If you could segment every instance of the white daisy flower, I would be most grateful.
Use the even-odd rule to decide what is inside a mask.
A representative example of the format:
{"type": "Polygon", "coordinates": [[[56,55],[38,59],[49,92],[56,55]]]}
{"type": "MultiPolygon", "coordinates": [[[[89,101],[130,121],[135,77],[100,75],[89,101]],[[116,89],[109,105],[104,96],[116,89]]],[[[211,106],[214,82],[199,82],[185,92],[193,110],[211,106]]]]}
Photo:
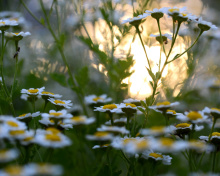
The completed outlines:
{"type": "Polygon", "coordinates": [[[40,111],[38,111],[34,113],[28,113],[20,115],[17,117],[16,118],[16,119],[21,121],[27,119],[36,117],[40,115],[40,111]]]}
{"type": "Polygon", "coordinates": [[[50,109],[49,113],[43,113],[41,114],[42,118],[47,118],[45,117],[52,119],[65,119],[73,117],[72,116],[72,114],[68,113],[67,110],[64,109],[59,111],[51,110],[50,109]]]}
{"type": "Polygon", "coordinates": [[[171,8],[170,6],[167,11],[168,15],[172,16],[176,15],[180,15],[178,14],[186,12],[187,7],[185,7],[179,8],[175,6],[176,7],[171,8]]]}
{"type": "Polygon", "coordinates": [[[39,122],[40,123],[46,126],[54,126],[55,124],[55,123],[52,119],[51,121],[49,117],[42,117],[41,121],[40,119],[39,122]]]}
{"type": "MultiPolygon", "coordinates": [[[[23,100],[28,101],[32,101],[33,100],[32,95],[24,94],[22,94],[20,98],[23,100]]],[[[35,99],[34,100],[40,99],[42,97],[39,95],[35,95],[35,99]]]]}
{"type": "Polygon", "coordinates": [[[94,111],[106,112],[115,113],[123,113],[123,112],[119,107],[118,109],[119,104],[109,104],[99,107],[95,107],[94,111]]]}
{"type": "MultiPolygon", "coordinates": [[[[193,125],[188,123],[182,123],[178,124],[174,126],[171,125],[170,128],[174,131],[172,132],[176,135],[186,135],[190,133],[191,130],[192,132],[193,125]]],[[[203,127],[205,126],[201,126],[195,125],[194,130],[196,131],[200,131],[205,128],[203,127]]]]}
{"type": "Polygon", "coordinates": [[[158,19],[162,18],[165,12],[166,13],[167,13],[168,7],[162,7],[164,8],[156,9],[158,8],[153,9],[153,11],[146,10],[145,13],[149,13],[153,18],[158,19]]]}
{"type": "Polygon", "coordinates": [[[4,20],[0,20],[0,30],[6,31],[4,30],[6,30],[11,26],[17,26],[18,25],[17,21],[7,20],[8,19],[4,20]]]}
{"type": "Polygon", "coordinates": [[[112,133],[116,135],[121,134],[127,134],[131,133],[127,130],[126,129],[125,127],[110,126],[108,126],[102,125],[101,128],[97,128],[97,131],[108,132],[112,133]]]}
{"type": "Polygon", "coordinates": [[[18,40],[20,40],[24,37],[31,35],[31,33],[29,32],[22,32],[24,31],[17,33],[9,32],[5,32],[5,36],[9,39],[18,40]]]}
{"type": "Polygon", "coordinates": [[[156,153],[151,150],[147,150],[142,153],[141,158],[148,159],[152,159],[156,161],[163,161],[161,162],[165,165],[171,165],[171,163],[172,157],[171,157],[168,155],[163,155],[160,153],[156,153]]]}
{"type": "Polygon", "coordinates": [[[162,111],[162,112],[166,111],[165,112],[172,107],[179,105],[179,102],[170,103],[169,101],[165,101],[163,102],[159,102],[155,105],[147,107],[151,109],[152,109],[158,112],[162,111]]]}
{"type": "Polygon", "coordinates": [[[28,168],[32,169],[34,173],[33,175],[45,175],[50,176],[48,175],[54,176],[58,176],[63,174],[63,168],[59,165],[54,165],[47,163],[30,163],[26,165],[28,168]]]}
{"type": "Polygon", "coordinates": [[[216,144],[218,144],[219,146],[220,140],[220,133],[218,132],[214,132],[211,134],[211,138],[210,136],[201,136],[198,138],[207,142],[209,141],[209,137],[211,142],[211,143],[216,144]]]}
{"type": "Polygon", "coordinates": [[[135,104],[137,106],[141,106],[141,100],[133,99],[131,98],[130,98],[123,100],[123,103],[128,103],[135,104]]]}
{"type": "Polygon", "coordinates": [[[101,141],[105,141],[103,142],[107,141],[110,141],[114,139],[114,138],[113,134],[112,134],[108,132],[105,132],[99,131],[97,132],[93,135],[86,135],[86,137],[88,140],[101,141]]]}
{"type": "Polygon", "coordinates": [[[207,144],[203,141],[195,140],[191,140],[188,142],[188,146],[187,148],[195,150],[197,152],[202,152],[207,151],[205,152],[210,152],[214,150],[214,147],[212,145],[208,144],[207,144]]]}
{"type": "Polygon", "coordinates": [[[15,159],[19,156],[19,151],[16,149],[0,149],[0,163],[3,163],[11,161],[15,159]]]}
{"type": "Polygon", "coordinates": [[[99,103],[104,104],[112,101],[112,98],[108,98],[106,94],[103,94],[99,96],[93,95],[86,96],[84,99],[85,103],[85,104],[90,105],[97,104],[99,103]]]}
{"type": "Polygon", "coordinates": [[[29,176],[34,175],[34,171],[32,169],[25,166],[14,165],[10,165],[4,168],[5,169],[0,170],[0,175],[3,176],[29,176]]]}
{"type": "Polygon", "coordinates": [[[95,118],[93,117],[88,118],[85,116],[75,116],[73,117],[69,118],[71,119],[65,119],[63,122],[67,124],[78,125],[87,125],[91,124],[95,122],[95,118]]]}
{"type": "Polygon", "coordinates": [[[23,94],[27,94],[32,96],[33,94],[34,96],[39,95],[43,90],[44,92],[45,87],[41,87],[43,88],[39,88],[33,89],[35,88],[26,89],[22,89],[21,92],[23,94]]]}
{"type": "Polygon", "coordinates": [[[60,98],[63,96],[59,94],[55,94],[51,92],[41,91],[43,92],[40,92],[39,96],[40,94],[42,98],[46,100],[49,98],[57,98],[55,99],[60,98]]]}
{"type": "Polygon", "coordinates": [[[216,108],[210,108],[206,107],[201,111],[206,114],[210,114],[215,118],[220,118],[220,109],[216,108]]]}
{"type": "Polygon", "coordinates": [[[198,111],[192,111],[188,112],[183,113],[185,114],[180,114],[176,116],[177,119],[182,121],[185,122],[189,122],[194,124],[206,122],[210,122],[210,119],[207,118],[209,117],[205,115],[204,112],[200,111],[196,112],[198,111]]]}
{"type": "Polygon", "coordinates": [[[126,114],[130,116],[131,116],[138,111],[139,111],[138,108],[139,107],[134,104],[130,103],[122,103],[118,105],[118,109],[120,109],[126,114]]]}
{"type": "Polygon", "coordinates": [[[141,20],[151,15],[149,14],[145,13],[141,15],[136,16],[138,17],[129,18],[125,20],[123,20],[121,24],[124,24],[128,22],[132,25],[139,25],[141,22],[141,20]]]}
{"type": "MultiPolygon", "coordinates": [[[[127,119],[125,116],[124,118],[116,119],[113,120],[114,125],[117,126],[125,126],[127,123],[127,119]]],[[[110,120],[106,122],[105,121],[105,125],[109,125],[107,126],[111,125],[111,120],[110,120]]]]}
{"type": "Polygon", "coordinates": [[[204,21],[202,18],[201,16],[199,19],[192,20],[197,23],[198,23],[198,27],[203,31],[207,31],[211,29],[218,29],[218,27],[217,27],[210,22],[204,21]]]}
{"type": "Polygon", "coordinates": [[[25,123],[20,121],[15,118],[11,117],[12,118],[8,118],[4,119],[4,123],[2,124],[9,128],[9,130],[23,130],[27,129],[27,127],[25,123]]]}
{"type": "Polygon", "coordinates": [[[171,132],[174,130],[169,127],[161,126],[153,126],[153,127],[146,129],[142,129],[140,130],[140,134],[147,136],[159,136],[171,133],[171,132]]]}
{"type": "Polygon", "coordinates": [[[44,147],[55,148],[60,148],[64,147],[69,146],[72,144],[71,140],[66,136],[55,130],[51,131],[52,130],[37,130],[36,133],[35,139],[35,143],[44,147]]]}
{"type": "Polygon", "coordinates": [[[49,98],[48,101],[49,101],[57,107],[62,108],[70,109],[73,104],[72,105],[71,100],[63,100],[51,98],[49,98]]]}
{"type": "Polygon", "coordinates": [[[151,34],[150,35],[151,37],[155,37],[156,39],[159,43],[165,42],[167,42],[167,38],[168,39],[172,40],[172,35],[171,35],[167,33],[163,34],[162,35],[162,42],[161,41],[161,39],[160,34],[155,34],[157,35],[151,34]]]}

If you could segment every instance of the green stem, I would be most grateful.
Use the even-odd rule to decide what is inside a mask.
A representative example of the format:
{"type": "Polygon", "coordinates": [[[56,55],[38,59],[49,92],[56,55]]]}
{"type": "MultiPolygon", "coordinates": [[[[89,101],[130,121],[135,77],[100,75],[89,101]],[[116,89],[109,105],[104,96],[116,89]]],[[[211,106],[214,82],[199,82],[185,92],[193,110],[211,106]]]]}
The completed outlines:
{"type": "Polygon", "coordinates": [[[151,67],[149,59],[144,45],[140,32],[138,26],[134,26],[136,27],[136,30],[140,39],[141,43],[145,53],[149,67],[150,71],[151,69],[151,67]]]}
{"type": "Polygon", "coordinates": [[[213,154],[213,158],[212,167],[212,172],[215,173],[215,168],[216,158],[217,152],[216,150],[213,154]]]}
{"type": "Polygon", "coordinates": [[[216,125],[217,118],[214,118],[211,130],[209,135],[208,142],[210,142],[212,135],[212,133],[214,129],[215,123],[216,125]]]}
{"type": "Polygon", "coordinates": [[[166,56],[166,53],[163,40],[161,31],[159,19],[157,19],[157,22],[160,35],[160,42],[161,40],[160,44],[162,45],[163,49],[163,50],[166,56]]]}

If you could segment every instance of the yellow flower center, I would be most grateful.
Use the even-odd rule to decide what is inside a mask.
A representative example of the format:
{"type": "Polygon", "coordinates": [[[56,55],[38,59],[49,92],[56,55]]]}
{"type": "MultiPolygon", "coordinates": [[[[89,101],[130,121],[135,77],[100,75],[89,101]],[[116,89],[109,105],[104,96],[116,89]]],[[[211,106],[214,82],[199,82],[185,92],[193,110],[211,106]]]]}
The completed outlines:
{"type": "Polygon", "coordinates": [[[151,156],[155,158],[163,158],[163,156],[157,153],[150,153],[149,156],[151,156]]]}
{"type": "Polygon", "coordinates": [[[145,140],[143,140],[137,143],[137,148],[140,149],[146,149],[144,148],[148,147],[148,142],[145,140]]]}
{"type": "Polygon", "coordinates": [[[130,142],[135,142],[137,140],[133,138],[127,138],[123,140],[123,144],[125,145],[129,143],[130,142]]]}
{"type": "Polygon", "coordinates": [[[155,105],[157,106],[164,105],[168,105],[172,104],[168,101],[163,101],[165,102],[159,102],[155,105]]]}
{"type": "Polygon", "coordinates": [[[5,22],[0,22],[0,24],[4,24],[5,26],[5,22]]]}
{"type": "Polygon", "coordinates": [[[169,9],[169,13],[170,11],[171,13],[175,11],[179,11],[179,9],[175,8],[173,9],[169,9]]]}
{"type": "Polygon", "coordinates": [[[220,111],[220,109],[216,108],[211,108],[211,110],[213,110],[220,111]]]}
{"type": "Polygon", "coordinates": [[[61,141],[60,135],[59,137],[57,134],[46,134],[45,137],[46,140],[57,142],[57,141],[61,141]]]}
{"type": "Polygon", "coordinates": [[[109,135],[109,133],[107,132],[103,132],[99,131],[101,132],[96,132],[94,135],[97,137],[103,137],[109,135]]]}
{"type": "Polygon", "coordinates": [[[43,91],[42,94],[49,94],[54,95],[54,93],[43,91]]]}
{"type": "Polygon", "coordinates": [[[50,121],[51,123],[55,123],[54,120],[51,119],[50,121]]]}
{"type": "Polygon", "coordinates": [[[220,133],[218,132],[214,132],[213,131],[212,136],[220,136],[220,133]]]}
{"type": "Polygon", "coordinates": [[[16,122],[12,121],[7,121],[7,124],[12,127],[18,127],[18,124],[16,122]]]}
{"type": "Polygon", "coordinates": [[[66,103],[60,100],[55,100],[54,103],[59,104],[57,103],[61,104],[65,104],[66,103]]]}
{"type": "Polygon", "coordinates": [[[176,111],[174,110],[167,110],[167,112],[173,112],[171,113],[176,114],[176,111]]]}
{"type": "Polygon", "coordinates": [[[7,157],[7,150],[3,149],[4,150],[0,150],[0,159],[8,158],[7,157]]]}
{"type": "Polygon", "coordinates": [[[22,167],[18,166],[8,166],[8,167],[4,169],[7,174],[8,172],[8,174],[13,176],[17,175],[21,175],[22,171],[22,167]]]}
{"type": "Polygon", "coordinates": [[[149,128],[154,132],[163,132],[164,130],[164,126],[156,126],[149,128]]]}
{"type": "Polygon", "coordinates": [[[31,89],[27,91],[30,93],[36,93],[40,90],[36,89],[31,89]]]}
{"type": "Polygon", "coordinates": [[[27,137],[23,139],[24,142],[28,142],[34,139],[31,135],[30,137],[27,137]]]}
{"type": "Polygon", "coordinates": [[[79,116],[74,116],[76,117],[72,117],[71,120],[73,121],[80,122],[84,122],[85,120],[83,117],[79,116]]]}
{"type": "Polygon", "coordinates": [[[100,97],[97,97],[92,99],[93,101],[104,100],[104,99],[100,97]]]}
{"type": "Polygon", "coordinates": [[[15,33],[13,34],[18,35],[20,33],[15,33]]]}
{"type": "Polygon", "coordinates": [[[202,119],[202,115],[199,113],[195,111],[191,111],[187,116],[190,120],[193,120],[202,119]]]}
{"type": "Polygon", "coordinates": [[[63,114],[59,112],[53,112],[48,115],[55,116],[59,116],[63,114]]]}
{"type": "Polygon", "coordinates": [[[23,117],[27,115],[25,114],[21,114],[23,115],[19,115],[19,117],[23,117]]]}
{"type": "Polygon", "coordinates": [[[190,126],[192,124],[184,123],[179,123],[181,124],[177,124],[176,127],[177,128],[185,128],[190,126]]]}
{"type": "Polygon", "coordinates": [[[126,103],[125,102],[126,106],[136,107],[136,105],[131,103],[126,103]]]}
{"type": "Polygon", "coordinates": [[[171,139],[167,138],[163,138],[161,139],[161,143],[164,147],[165,146],[169,147],[173,145],[174,141],[171,139]]]}
{"type": "Polygon", "coordinates": [[[10,21],[18,21],[20,19],[16,18],[11,18],[10,21]]]}
{"type": "Polygon", "coordinates": [[[190,146],[196,147],[199,148],[203,148],[205,145],[203,142],[195,140],[190,140],[190,146]]]}
{"type": "Polygon", "coordinates": [[[57,134],[61,132],[57,129],[52,127],[48,128],[45,130],[52,133],[53,134],[57,134]]]}
{"type": "Polygon", "coordinates": [[[114,104],[106,104],[108,105],[104,105],[103,108],[104,109],[111,109],[111,110],[116,108],[118,107],[114,104]]]}
{"type": "Polygon", "coordinates": [[[25,134],[25,131],[23,130],[15,130],[8,132],[11,134],[9,135],[13,135],[12,136],[25,134]]]}
{"type": "Polygon", "coordinates": [[[180,13],[183,14],[181,15],[185,17],[186,16],[188,15],[184,13],[180,13]]]}

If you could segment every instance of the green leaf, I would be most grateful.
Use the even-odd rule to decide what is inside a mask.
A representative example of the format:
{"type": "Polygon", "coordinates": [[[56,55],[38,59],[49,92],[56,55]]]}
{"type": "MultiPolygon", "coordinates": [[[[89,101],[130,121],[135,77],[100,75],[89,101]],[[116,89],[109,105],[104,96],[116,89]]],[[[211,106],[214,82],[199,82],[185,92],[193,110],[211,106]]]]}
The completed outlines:
{"type": "Polygon", "coordinates": [[[154,81],[156,80],[156,78],[152,71],[146,67],[147,70],[149,74],[154,81]]]}
{"type": "Polygon", "coordinates": [[[41,17],[40,20],[41,24],[44,25],[45,25],[45,21],[44,18],[41,17]]]}
{"type": "Polygon", "coordinates": [[[63,74],[55,73],[51,73],[50,75],[52,79],[59,83],[61,85],[65,87],[67,87],[66,78],[67,77],[63,74]]]}
{"type": "Polygon", "coordinates": [[[60,37],[60,44],[63,48],[66,38],[66,35],[65,34],[61,34],[60,37]]]}

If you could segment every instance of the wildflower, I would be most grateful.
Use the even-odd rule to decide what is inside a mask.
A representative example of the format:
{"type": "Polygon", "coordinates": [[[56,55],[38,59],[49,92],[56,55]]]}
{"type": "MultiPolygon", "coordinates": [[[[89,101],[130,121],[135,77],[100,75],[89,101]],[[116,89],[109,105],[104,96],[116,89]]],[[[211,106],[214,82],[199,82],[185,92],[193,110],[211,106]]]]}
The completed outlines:
{"type": "Polygon", "coordinates": [[[153,136],[158,136],[171,133],[172,131],[173,130],[169,128],[171,127],[159,126],[154,126],[148,129],[141,129],[140,132],[142,135],[153,136]]]}
{"type": "Polygon", "coordinates": [[[15,149],[0,149],[0,163],[3,163],[11,161],[15,159],[19,156],[19,152],[15,149]]]}
{"type": "Polygon", "coordinates": [[[220,145],[220,133],[218,132],[214,132],[211,134],[211,138],[210,136],[201,136],[198,138],[207,142],[209,141],[209,137],[210,138],[210,142],[215,145],[219,145],[218,146],[220,145]]]}
{"type": "Polygon", "coordinates": [[[58,120],[70,118],[73,116],[69,113],[66,112],[68,111],[64,109],[59,111],[51,110],[50,109],[49,113],[43,113],[40,115],[44,118],[49,117],[47,118],[54,119],[58,119],[58,120]]]}
{"type": "Polygon", "coordinates": [[[63,174],[63,168],[59,165],[54,165],[46,163],[30,163],[26,165],[27,167],[31,169],[34,173],[33,175],[37,175],[39,176],[43,175],[41,176],[45,175],[50,176],[48,175],[54,176],[58,176],[63,174]]]}
{"type": "Polygon", "coordinates": [[[44,92],[45,87],[41,87],[43,88],[35,88],[37,89],[32,88],[26,89],[22,89],[21,92],[22,94],[26,94],[31,96],[35,96],[39,95],[43,90],[44,92]]]}
{"type": "MultiPolygon", "coordinates": [[[[127,121],[127,120],[126,116],[125,118],[116,119],[112,120],[114,121],[114,125],[116,126],[120,126],[118,127],[126,125],[127,121]]],[[[106,122],[105,125],[111,125],[111,121],[110,120],[106,122]]]]}
{"type": "Polygon", "coordinates": [[[164,8],[156,9],[158,8],[153,9],[153,11],[146,10],[145,13],[149,13],[153,18],[158,19],[162,18],[165,12],[166,13],[168,9],[167,7],[162,7],[164,8]]]}
{"type": "Polygon", "coordinates": [[[73,116],[75,117],[71,117],[70,119],[66,119],[65,118],[64,123],[75,125],[88,125],[95,122],[95,118],[93,117],[88,118],[85,116],[73,116]]]}
{"type": "Polygon", "coordinates": [[[88,140],[101,141],[105,142],[106,143],[109,141],[113,140],[114,136],[111,134],[112,133],[99,131],[97,132],[93,135],[86,135],[86,137],[88,140]]]}
{"type": "Polygon", "coordinates": [[[38,130],[36,131],[35,142],[36,143],[39,145],[46,147],[53,148],[60,148],[64,147],[69,146],[72,144],[71,140],[66,136],[60,133],[60,131],[54,128],[49,128],[51,129],[43,130],[38,130]]]}
{"type": "Polygon", "coordinates": [[[23,130],[27,129],[27,127],[25,123],[18,120],[12,117],[10,118],[5,118],[4,121],[3,125],[7,126],[9,129],[10,130],[23,130]]]}
{"type": "Polygon", "coordinates": [[[103,94],[99,96],[93,95],[86,96],[84,99],[85,103],[85,104],[89,105],[104,104],[112,101],[112,98],[108,98],[106,94],[103,94]]]}
{"type": "Polygon", "coordinates": [[[176,118],[184,122],[188,122],[196,124],[198,123],[209,122],[208,116],[204,115],[205,114],[201,111],[191,111],[189,112],[185,112],[184,116],[183,114],[181,114],[177,115],[176,118]]]}
{"type": "Polygon", "coordinates": [[[124,24],[128,22],[132,25],[135,26],[139,26],[139,24],[143,21],[141,20],[151,15],[149,14],[145,13],[141,15],[136,16],[138,17],[129,18],[125,20],[122,21],[122,24],[124,24]]]}
{"type": "Polygon", "coordinates": [[[24,39],[22,38],[30,35],[32,34],[29,32],[22,32],[24,31],[18,33],[6,32],[5,35],[7,38],[7,39],[11,39],[17,41],[22,40],[20,39],[24,39]]]}
{"type": "Polygon", "coordinates": [[[217,27],[210,22],[204,21],[201,16],[199,19],[195,19],[194,22],[198,23],[198,27],[203,31],[207,31],[211,29],[219,29],[217,27]]]}
{"type": "Polygon", "coordinates": [[[163,164],[166,165],[171,165],[171,163],[172,157],[171,157],[168,155],[163,155],[160,153],[156,153],[151,150],[146,150],[148,151],[144,151],[141,156],[142,158],[152,160],[152,159],[157,162],[161,162],[161,160],[163,164]]]}
{"type": "Polygon", "coordinates": [[[123,113],[121,109],[118,108],[119,104],[109,104],[99,107],[95,107],[94,111],[106,112],[111,113],[123,113]]]}
{"type": "Polygon", "coordinates": [[[204,152],[202,151],[210,152],[214,149],[212,145],[207,144],[203,141],[195,140],[190,140],[188,143],[188,148],[191,149],[195,150],[197,152],[204,152]]]}
{"type": "Polygon", "coordinates": [[[172,35],[171,35],[167,33],[164,34],[163,33],[161,37],[160,34],[154,35],[155,34],[150,34],[151,37],[155,37],[157,41],[161,44],[164,42],[168,43],[167,42],[167,38],[168,39],[172,40],[172,35]],[[161,42],[161,38],[162,36],[162,40],[161,42]]]}
{"type": "Polygon", "coordinates": [[[29,145],[33,143],[35,143],[35,131],[33,130],[28,130],[30,131],[25,131],[25,133],[23,137],[19,140],[20,144],[25,146],[29,145]]]}
{"type": "Polygon", "coordinates": [[[41,95],[41,96],[44,100],[48,100],[50,98],[61,98],[62,96],[63,95],[55,94],[51,92],[42,91],[42,93],[41,91],[39,95],[41,95]]]}
{"type": "Polygon", "coordinates": [[[5,169],[0,170],[0,175],[3,176],[29,176],[34,174],[33,170],[25,166],[11,165],[8,166],[4,168],[5,169]]]}
{"type": "Polygon", "coordinates": [[[171,8],[169,7],[167,11],[168,15],[173,17],[179,15],[181,13],[182,13],[186,11],[186,7],[179,8],[175,6],[176,7],[171,8]]]}
{"type": "Polygon", "coordinates": [[[210,114],[215,118],[217,119],[220,118],[220,109],[216,108],[211,108],[205,107],[202,111],[203,113],[210,114]]]}
{"type": "Polygon", "coordinates": [[[141,100],[131,99],[133,98],[130,98],[123,100],[123,103],[128,103],[135,104],[137,106],[141,106],[141,100]]]}
{"type": "Polygon", "coordinates": [[[3,31],[7,30],[10,26],[15,26],[19,24],[17,22],[13,20],[14,21],[8,20],[0,20],[0,30],[3,31]]]}
{"type": "Polygon", "coordinates": [[[72,105],[71,100],[63,100],[51,98],[49,98],[48,101],[49,101],[57,107],[55,108],[62,109],[63,108],[70,109],[72,105]]]}
{"type": "Polygon", "coordinates": [[[17,117],[16,118],[17,120],[24,121],[24,122],[28,120],[28,121],[35,117],[39,116],[40,114],[39,110],[38,112],[32,113],[28,113],[20,115],[17,117]]]}
{"type": "Polygon", "coordinates": [[[134,104],[130,103],[123,103],[119,104],[118,108],[122,110],[126,115],[130,117],[131,116],[133,116],[135,112],[136,113],[138,111],[138,107],[134,104]]]}
{"type": "Polygon", "coordinates": [[[110,144],[105,144],[101,145],[97,145],[93,146],[92,150],[93,149],[106,148],[110,146],[110,144]]]}
{"type": "Polygon", "coordinates": [[[163,102],[159,102],[155,105],[151,106],[149,106],[149,108],[154,110],[158,112],[162,112],[161,111],[165,113],[166,111],[172,107],[179,105],[179,102],[170,103],[169,101],[165,101],[163,102]]]}
{"type": "Polygon", "coordinates": [[[129,134],[129,133],[128,129],[127,131],[125,127],[110,126],[108,126],[102,125],[101,128],[98,128],[97,131],[100,131],[112,133],[116,135],[119,134],[129,134]]]}

